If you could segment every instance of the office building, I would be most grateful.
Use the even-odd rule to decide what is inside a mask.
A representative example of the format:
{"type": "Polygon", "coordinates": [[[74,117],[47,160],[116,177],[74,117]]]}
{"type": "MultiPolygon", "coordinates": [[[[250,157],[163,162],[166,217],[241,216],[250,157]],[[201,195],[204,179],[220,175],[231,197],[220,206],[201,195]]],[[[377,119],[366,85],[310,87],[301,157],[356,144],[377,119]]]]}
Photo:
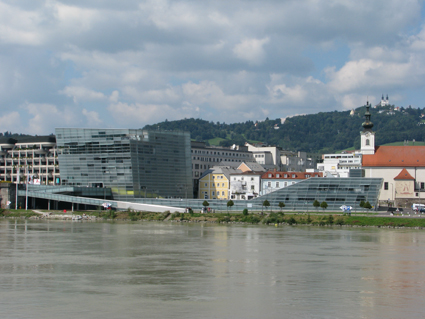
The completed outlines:
{"type": "Polygon", "coordinates": [[[62,185],[112,188],[113,199],[124,201],[129,201],[140,198],[192,198],[191,155],[190,134],[186,132],[149,131],[138,129],[94,129],[72,128],[56,128],[56,135],[57,144],[59,151],[59,164],[61,175],[62,185]]]}

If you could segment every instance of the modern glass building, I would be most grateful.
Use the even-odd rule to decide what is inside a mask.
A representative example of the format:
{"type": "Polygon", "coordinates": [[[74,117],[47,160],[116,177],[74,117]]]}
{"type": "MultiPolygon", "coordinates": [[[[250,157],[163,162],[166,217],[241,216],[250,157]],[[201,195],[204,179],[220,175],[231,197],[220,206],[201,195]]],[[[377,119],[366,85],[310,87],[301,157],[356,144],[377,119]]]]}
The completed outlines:
{"type": "Polygon", "coordinates": [[[328,205],[328,210],[339,210],[342,205],[350,206],[357,210],[361,209],[359,205],[361,201],[368,202],[373,206],[377,207],[379,195],[383,180],[380,178],[371,178],[351,177],[347,178],[311,178],[300,182],[289,187],[283,188],[269,194],[257,198],[252,201],[259,205],[267,199],[270,203],[272,207],[278,207],[280,201],[285,204],[285,209],[309,210],[313,209],[313,202],[316,200],[320,202],[326,202],[328,205]]]}
{"type": "MultiPolygon", "coordinates": [[[[279,211],[279,201],[285,204],[284,211],[310,211],[317,210],[322,211],[322,208],[316,209],[312,204],[316,200],[320,203],[325,202],[329,205],[325,211],[341,211],[341,205],[351,206],[353,212],[368,211],[368,210],[360,207],[361,201],[368,202],[376,208],[378,204],[379,193],[383,182],[383,178],[337,178],[332,177],[328,178],[310,178],[289,186],[277,190],[266,195],[260,196],[250,200],[233,200],[234,204],[232,207],[227,207],[227,200],[211,199],[207,200],[211,209],[219,211],[225,211],[229,210],[242,212],[245,207],[250,211],[255,211],[268,210],[279,211]],[[265,200],[269,201],[271,207],[262,207],[265,200]]],[[[190,207],[194,209],[201,209],[204,199],[194,199],[183,201],[172,199],[164,200],[149,199],[145,200],[140,200],[145,203],[178,207],[190,207]]]]}
{"type": "Polygon", "coordinates": [[[94,129],[72,128],[56,128],[56,137],[60,172],[62,185],[111,188],[114,200],[129,201],[140,198],[179,198],[192,197],[191,145],[189,132],[148,131],[139,129],[94,129]]]}

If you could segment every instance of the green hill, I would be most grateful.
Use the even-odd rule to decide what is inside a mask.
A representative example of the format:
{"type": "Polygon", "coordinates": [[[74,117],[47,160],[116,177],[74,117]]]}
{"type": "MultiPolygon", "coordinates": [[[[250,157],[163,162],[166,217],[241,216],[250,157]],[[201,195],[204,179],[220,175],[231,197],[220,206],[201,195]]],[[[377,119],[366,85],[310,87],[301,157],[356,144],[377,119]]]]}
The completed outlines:
{"type": "MultiPolygon", "coordinates": [[[[242,145],[247,141],[252,143],[260,141],[269,145],[276,145],[288,150],[318,153],[330,153],[346,149],[358,149],[360,145],[360,133],[366,108],[364,106],[356,109],[354,115],[350,115],[349,111],[320,112],[320,113],[287,118],[282,125],[281,118],[272,120],[268,118],[264,121],[228,124],[219,122],[215,123],[200,119],[186,119],[175,121],[166,121],[152,125],[146,125],[145,129],[176,130],[189,131],[193,140],[203,141],[213,145],[219,145],[228,146],[233,144],[242,145]]],[[[398,111],[392,111],[393,106],[370,108],[371,119],[374,124],[373,129],[376,133],[376,144],[381,145],[391,143],[404,143],[407,139],[411,144],[414,139],[416,145],[422,145],[425,140],[425,125],[421,116],[425,113],[425,109],[402,108],[398,111]]]]}

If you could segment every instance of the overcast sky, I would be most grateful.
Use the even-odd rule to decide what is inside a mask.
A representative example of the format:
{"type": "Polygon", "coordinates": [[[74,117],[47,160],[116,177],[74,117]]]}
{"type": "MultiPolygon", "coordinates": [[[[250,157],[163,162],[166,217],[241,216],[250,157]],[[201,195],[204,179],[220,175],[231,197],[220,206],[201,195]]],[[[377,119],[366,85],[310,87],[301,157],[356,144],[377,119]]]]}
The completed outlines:
{"type": "Polygon", "coordinates": [[[365,104],[367,98],[374,104],[378,103],[382,94],[389,95],[390,104],[424,108],[425,68],[425,37],[423,1],[413,0],[205,0],[156,0],[148,1],[124,0],[0,0],[0,132],[8,131],[40,135],[54,133],[54,127],[85,127],[140,128],[147,124],[193,117],[210,121],[230,123],[280,118],[292,115],[348,110],[365,104]]]}

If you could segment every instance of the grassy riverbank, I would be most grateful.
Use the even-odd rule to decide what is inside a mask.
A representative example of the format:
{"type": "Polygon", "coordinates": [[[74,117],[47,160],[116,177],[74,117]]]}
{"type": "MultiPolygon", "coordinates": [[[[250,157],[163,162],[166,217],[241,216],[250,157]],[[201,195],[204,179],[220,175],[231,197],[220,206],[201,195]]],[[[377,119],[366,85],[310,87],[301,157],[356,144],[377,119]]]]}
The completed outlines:
{"type": "MultiPolygon", "coordinates": [[[[112,211],[86,211],[82,212],[73,212],[74,215],[81,215],[85,214],[92,219],[113,220],[126,220],[134,222],[141,221],[158,221],[181,222],[234,223],[258,224],[273,225],[302,225],[325,226],[363,226],[386,227],[414,227],[425,228],[425,218],[385,217],[379,217],[375,214],[371,214],[366,216],[354,215],[315,213],[289,213],[275,212],[262,214],[258,213],[251,213],[247,214],[237,213],[209,213],[205,214],[195,213],[173,213],[167,212],[163,213],[145,212],[122,211],[118,212],[112,211]]],[[[28,210],[0,210],[0,216],[14,218],[45,218],[70,219],[70,211],[67,216],[62,212],[55,212],[49,211],[48,216],[28,210]]]]}

